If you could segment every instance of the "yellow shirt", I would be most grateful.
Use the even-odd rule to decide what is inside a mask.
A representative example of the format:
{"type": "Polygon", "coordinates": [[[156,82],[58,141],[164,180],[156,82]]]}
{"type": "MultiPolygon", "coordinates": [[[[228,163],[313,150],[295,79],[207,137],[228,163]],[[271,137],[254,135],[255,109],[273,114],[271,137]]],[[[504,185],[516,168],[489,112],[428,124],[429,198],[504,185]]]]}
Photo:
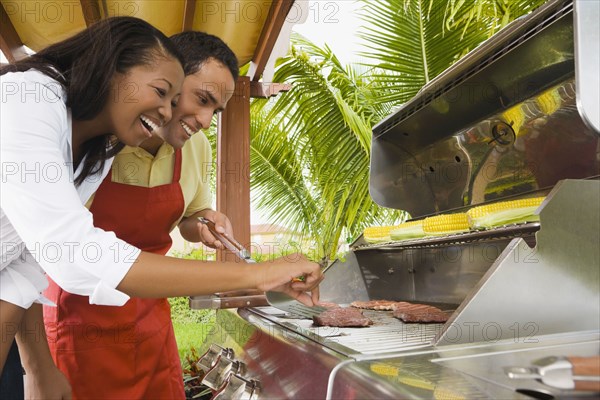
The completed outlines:
{"type": "MultiPolygon", "coordinates": [[[[184,211],[178,220],[172,225],[171,230],[178,224],[182,217],[187,217],[197,212],[211,207],[212,201],[209,181],[212,161],[210,145],[205,135],[200,131],[193,135],[184,146],[182,150],[182,163],[180,183],[184,200],[184,211]]],[[[154,156],[141,148],[127,146],[116,155],[112,165],[112,182],[144,187],[154,187],[172,182],[175,156],[173,147],[165,142],[154,156]]],[[[93,200],[93,196],[87,204],[88,209],[93,200]]]]}

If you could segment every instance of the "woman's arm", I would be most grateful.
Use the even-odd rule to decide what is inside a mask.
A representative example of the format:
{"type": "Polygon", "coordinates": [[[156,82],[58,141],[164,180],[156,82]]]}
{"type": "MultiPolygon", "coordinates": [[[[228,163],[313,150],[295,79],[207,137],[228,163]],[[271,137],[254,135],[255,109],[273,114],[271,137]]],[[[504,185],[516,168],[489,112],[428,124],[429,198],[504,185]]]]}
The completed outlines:
{"type": "Polygon", "coordinates": [[[121,291],[135,297],[168,297],[211,294],[217,292],[238,290],[242,289],[275,290],[281,291],[310,306],[318,302],[318,285],[322,278],[318,264],[308,261],[300,254],[293,254],[268,262],[249,264],[242,262],[220,262],[188,260],[161,256],[152,253],[142,252],[129,271],[117,287],[121,291]],[[292,282],[292,279],[299,276],[306,276],[305,282],[292,282]],[[306,291],[312,291],[311,296],[307,295],[306,291]]]}
{"type": "Polygon", "coordinates": [[[71,388],[67,379],[55,365],[51,356],[47,341],[44,325],[42,309],[42,305],[37,303],[32,305],[29,309],[25,311],[20,327],[16,337],[23,366],[26,372],[27,376],[25,388],[25,398],[32,399],[71,399],[71,388]]]}

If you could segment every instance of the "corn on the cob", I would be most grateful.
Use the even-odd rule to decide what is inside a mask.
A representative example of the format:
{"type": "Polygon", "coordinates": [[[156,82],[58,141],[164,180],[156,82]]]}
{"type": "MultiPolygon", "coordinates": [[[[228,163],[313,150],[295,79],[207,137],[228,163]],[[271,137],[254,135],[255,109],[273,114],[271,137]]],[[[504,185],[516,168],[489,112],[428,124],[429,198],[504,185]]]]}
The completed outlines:
{"type": "Polygon", "coordinates": [[[423,229],[427,235],[443,235],[468,231],[470,230],[469,222],[466,213],[457,213],[453,214],[444,214],[426,218],[423,222],[423,229]]]}
{"type": "Polygon", "coordinates": [[[398,376],[399,371],[398,367],[383,363],[374,363],[370,365],[370,367],[371,371],[379,375],[393,377],[398,376]]]}
{"type": "Polygon", "coordinates": [[[521,104],[515,106],[508,109],[502,114],[507,124],[511,126],[516,136],[519,136],[520,130],[525,121],[526,116],[521,104]]]}
{"type": "Polygon", "coordinates": [[[392,230],[390,234],[392,240],[402,240],[406,239],[419,238],[425,236],[425,232],[423,230],[423,220],[417,220],[403,223],[399,225],[392,230]]]}
{"type": "Polygon", "coordinates": [[[562,101],[561,97],[556,88],[551,89],[546,91],[537,97],[536,100],[542,112],[546,115],[550,115],[557,111],[560,108],[562,101]]]}
{"type": "Polygon", "coordinates": [[[364,238],[367,242],[372,244],[377,243],[388,242],[392,240],[390,237],[390,231],[397,226],[376,226],[374,227],[369,227],[365,228],[363,234],[364,238]]]}
{"type": "Polygon", "coordinates": [[[538,221],[540,216],[534,215],[534,211],[538,208],[543,201],[544,197],[531,198],[508,201],[475,207],[469,210],[467,214],[469,218],[469,222],[472,228],[490,228],[504,225],[514,223],[538,221]]]}

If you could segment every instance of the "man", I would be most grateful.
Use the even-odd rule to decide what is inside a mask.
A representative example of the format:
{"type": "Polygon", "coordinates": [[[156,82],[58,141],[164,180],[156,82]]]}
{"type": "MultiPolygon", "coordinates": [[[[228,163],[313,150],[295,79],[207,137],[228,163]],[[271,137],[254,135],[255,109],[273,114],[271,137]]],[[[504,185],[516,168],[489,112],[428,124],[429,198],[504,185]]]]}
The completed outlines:
{"type": "MultiPolygon", "coordinates": [[[[209,142],[201,130],[208,129],[215,114],[224,110],[233,93],[239,71],[234,53],[217,37],[199,32],[183,32],[171,38],[186,59],[184,84],[170,123],[162,131],[145,142],[139,148],[125,147],[115,158],[111,171],[88,204],[96,227],[115,232],[118,237],[144,250],[165,254],[171,246],[170,232],[177,225],[184,239],[193,242],[202,242],[217,249],[222,247],[205,225],[198,223],[197,216],[214,221],[218,231],[232,235],[231,225],[226,216],[211,209],[211,197],[208,177],[211,154],[209,142]]],[[[57,366],[70,381],[74,398],[132,399],[137,398],[185,398],[181,367],[171,321],[169,304],[166,299],[146,299],[132,298],[122,307],[90,305],[87,297],[69,294],[52,283],[45,294],[57,307],[45,307],[44,316],[50,349],[57,366]]]]}

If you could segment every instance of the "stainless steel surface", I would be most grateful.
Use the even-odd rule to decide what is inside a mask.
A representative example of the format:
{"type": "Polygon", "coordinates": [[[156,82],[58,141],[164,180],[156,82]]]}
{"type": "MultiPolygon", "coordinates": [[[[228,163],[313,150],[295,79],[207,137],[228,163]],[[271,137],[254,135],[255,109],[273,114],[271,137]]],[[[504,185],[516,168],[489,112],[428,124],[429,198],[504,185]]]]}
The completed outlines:
{"type": "MultiPolygon", "coordinates": [[[[378,357],[360,358],[353,362],[348,362],[341,365],[330,378],[327,398],[341,398],[340,393],[348,376],[366,376],[373,382],[382,381],[393,384],[394,392],[385,396],[370,398],[422,399],[532,399],[516,390],[531,394],[536,398],[547,398],[568,399],[591,394],[548,387],[534,380],[511,380],[504,372],[504,367],[514,365],[527,364],[533,360],[553,354],[570,354],[587,355],[596,354],[600,345],[600,335],[596,332],[583,332],[564,335],[539,336],[535,342],[518,339],[481,343],[474,345],[460,345],[409,351],[387,358],[378,357]],[[542,393],[552,397],[539,397],[542,393]]],[[[590,398],[598,397],[592,393],[590,398]]]]}
{"type": "Polygon", "coordinates": [[[415,218],[452,210],[457,211],[476,204],[534,194],[544,194],[560,180],[583,178],[600,175],[598,134],[584,122],[578,112],[574,77],[573,18],[569,2],[555,2],[536,14],[521,21],[502,35],[492,38],[488,44],[475,50],[469,60],[460,61],[453,72],[420,93],[400,110],[374,128],[371,155],[370,194],[376,202],[386,207],[406,210],[415,218]]]}
{"type": "MultiPolygon", "coordinates": [[[[321,298],[325,301],[331,301],[344,304],[357,300],[384,299],[398,301],[411,301],[429,303],[442,303],[458,305],[463,301],[510,242],[513,237],[502,234],[484,241],[474,240],[455,240],[434,244],[421,243],[403,246],[365,247],[358,251],[353,251],[344,256],[344,262],[336,262],[326,274],[320,288],[321,298]]],[[[532,230],[522,234],[530,243],[534,242],[532,230]]]]}
{"type": "Polygon", "coordinates": [[[518,390],[549,394],[557,398],[566,398],[590,394],[557,388],[547,385],[534,378],[513,380],[505,373],[505,369],[517,365],[528,365],[539,359],[552,356],[588,356],[600,354],[600,338],[598,332],[582,332],[577,334],[550,335],[537,337],[535,341],[528,341],[524,338],[512,339],[495,342],[488,342],[478,348],[465,347],[456,352],[440,352],[433,362],[463,373],[470,375],[484,381],[516,391],[518,390]]]}
{"type": "Polygon", "coordinates": [[[540,217],[541,228],[537,235],[537,245],[532,249],[521,239],[514,239],[453,315],[436,341],[437,345],[487,341],[526,336],[532,338],[544,334],[600,329],[600,218],[600,180],[566,180],[559,183],[541,206],[540,217]]]}
{"type": "Polygon", "coordinates": [[[575,71],[577,87],[578,108],[583,120],[600,135],[600,95],[599,91],[600,85],[600,52],[598,44],[600,40],[600,2],[592,0],[575,0],[574,5],[575,56],[575,71]]]}
{"type": "MultiPolygon", "coordinates": [[[[218,310],[215,322],[207,332],[207,339],[200,350],[204,351],[212,342],[234,349],[236,358],[247,365],[248,371],[243,379],[260,381],[260,398],[271,399],[323,399],[326,395],[328,378],[332,369],[346,358],[340,354],[309,339],[260,316],[248,309],[241,309],[236,312],[232,310],[218,310]]],[[[359,398],[367,398],[373,382],[364,382],[365,391],[354,385],[353,380],[346,383],[345,399],[355,394],[359,398]]]]}

